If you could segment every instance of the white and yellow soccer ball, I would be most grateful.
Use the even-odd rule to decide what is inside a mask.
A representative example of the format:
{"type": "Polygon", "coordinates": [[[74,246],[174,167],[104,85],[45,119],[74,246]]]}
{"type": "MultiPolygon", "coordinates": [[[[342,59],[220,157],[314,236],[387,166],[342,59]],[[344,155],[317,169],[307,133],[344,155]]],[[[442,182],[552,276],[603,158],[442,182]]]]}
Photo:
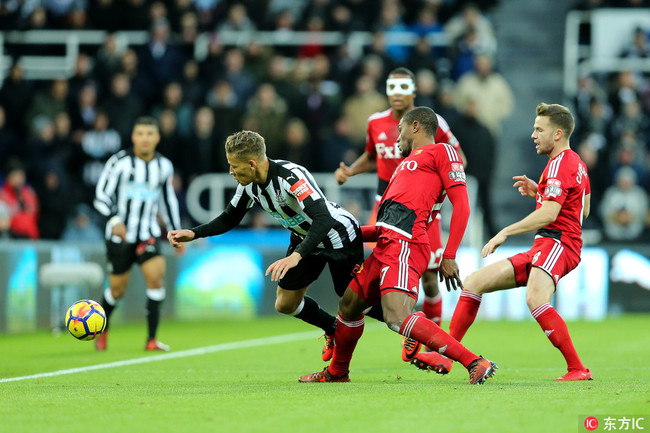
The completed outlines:
{"type": "Polygon", "coordinates": [[[93,340],[105,330],[106,324],[106,315],[104,309],[95,301],[86,299],[75,302],[67,311],[65,318],[65,323],[67,328],[71,335],[80,340],[93,340]]]}

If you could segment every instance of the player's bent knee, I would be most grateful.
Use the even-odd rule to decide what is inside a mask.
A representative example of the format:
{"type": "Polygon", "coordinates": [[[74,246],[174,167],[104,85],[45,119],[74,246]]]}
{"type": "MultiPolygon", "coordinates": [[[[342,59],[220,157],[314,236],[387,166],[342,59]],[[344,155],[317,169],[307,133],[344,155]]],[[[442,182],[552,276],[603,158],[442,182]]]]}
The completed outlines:
{"type": "Polygon", "coordinates": [[[276,299],[275,306],[276,311],[283,314],[293,314],[297,308],[299,304],[294,305],[293,303],[289,303],[285,301],[280,299],[276,299]]]}
{"type": "Polygon", "coordinates": [[[479,272],[474,272],[467,276],[463,282],[464,290],[473,292],[481,295],[486,288],[486,281],[483,275],[482,277],[479,272]]]}
{"type": "Polygon", "coordinates": [[[384,320],[388,328],[398,333],[401,327],[403,322],[406,317],[404,314],[400,314],[400,312],[394,311],[388,311],[384,310],[384,320]]]}
{"type": "Polygon", "coordinates": [[[537,308],[541,305],[545,303],[550,302],[549,298],[541,293],[533,292],[529,290],[526,295],[526,303],[531,312],[537,308]]]}
{"type": "Polygon", "coordinates": [[[112,287],[111,290],[111,294],[114,299],[117,300],[123,297],[126,291],[126,287],[112,287]]]}
{"type": "Polygon", "coordinates": [[[164,283],[164,276],[162,275],[160,276],[146,279],[146,283],[148,288],[158,288],[163,287],[164,283]]]}

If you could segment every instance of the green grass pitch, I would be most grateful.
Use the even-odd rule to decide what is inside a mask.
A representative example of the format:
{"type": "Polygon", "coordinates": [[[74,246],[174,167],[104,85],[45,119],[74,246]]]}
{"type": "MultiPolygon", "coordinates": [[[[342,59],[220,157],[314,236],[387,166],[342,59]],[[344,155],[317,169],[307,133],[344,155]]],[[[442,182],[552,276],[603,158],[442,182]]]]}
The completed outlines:
{"type": "Polygon", "coordinates": [[[9,433],[90,431],[97,432],[303,432],[308,433],[331,432],[585,432],[582,423],[587,416],[644,417],[646,426],[650,426],[650,315],[625,316],[595,323],[573,322],[567,323],[580,356],[596,377],[592,382],[557,383],[553,380],[565,372],[565,362],[534,322],[477,322],[469,331],[463,343],[473,351],[495,361],[501,368],[484,386],[467,386],[468,373],[458,363],[447,377],[420,371],[400,360],[400,337],[372,319],[368,320],[351,365],[351,384],[298,384],[297,377],[323,368],[317,331],[298,320],[277,315],[252,321],[210,322],[162,322],[159,338],[170,345],[177,358],[143,352],[145,323],[116,324],[110,333],[108,352],[96,353],[92,342],[79,342],[66,333],[56,337],[49,333],[18,335],[0,335],[0,431],[9,433]],[[11,381],[1,380],[94,365],[102,367],[94,370],[11,381]],[[212,348],[201,354],[185,351],[208,346],[212,348]],[[104,364],[127,360],[135,360],[104,369],[104,364]]]}

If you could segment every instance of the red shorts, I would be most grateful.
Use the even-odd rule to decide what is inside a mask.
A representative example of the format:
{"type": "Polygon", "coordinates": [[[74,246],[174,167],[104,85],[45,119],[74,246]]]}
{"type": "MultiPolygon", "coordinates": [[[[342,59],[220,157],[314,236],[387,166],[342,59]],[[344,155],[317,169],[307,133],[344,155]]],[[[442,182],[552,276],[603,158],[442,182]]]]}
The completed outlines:
{"type": "Polygon", "coordinates": [[[429,244],[412,243],[402,240],[396,240],[384,238],[380,238],[372,253],[364,262],[350,283],[350,288],[362,298],[367,304],[372,305],[379,303],[383,294],[390,292],[403,292],[417,300],[420,280],[422,274],[426,269],[430,255],[429,244]]]}
{"type": "Polygon", "coordinates": [[[441,240],[441,215],[438,213],[436,217],[432,222],[427,231],[429,236],[431,252],[430,255],[430,260],[427,267],[427,270],[438,270],[441,262],[443,253],[444,251],[441,240]]]}
{"type": "MultiPolygon", "coordinates": [[[[432,222],[427,231],[429,237],[431,253],[430,254],[430,259],[426,269],[436,271],[438,270],[441,262],[444,250],[441,238],[441,215],[439,212],[432,222]]],[[[366,223],[373,226],[376,222],[376,215],[381,196],[378,196],[373,209],[372,214],[373,217],[366,223]]]]}
{"type": "Polygon", "coordinates": [[[560,279],[576,267],[580,262],[580,257],[567,248],[558,240],[546,237],[537,237],[532,247],[529,251],[515,255],[509,258],[514,268],[515,274],[515,279],[518,286],[526,286],[532,265],[543,270],[552,277],[556,286],[560,279]]]}

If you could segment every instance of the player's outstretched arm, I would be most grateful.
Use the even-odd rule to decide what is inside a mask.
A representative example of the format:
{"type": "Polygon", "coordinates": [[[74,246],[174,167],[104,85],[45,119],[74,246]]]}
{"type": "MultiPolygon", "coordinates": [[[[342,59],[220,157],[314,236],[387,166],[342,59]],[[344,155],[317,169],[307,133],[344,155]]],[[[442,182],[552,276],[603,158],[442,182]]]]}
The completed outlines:
{"type": "Polygon", "coordinates": [[[191,241],[195,238],[195,234],[192,230],[186,229],[182,229],[178,230],[173,230],[168,232],[167,237],[171,245],[175,248],[180,248],[184,245],[182,243],[191,241]]]}
{"type": "Polygon", "coordinates": [[[530,179],[525,175],[513,176],[513,178],[516,182],[513,185],[513,187],[518,188],[519,193],[523,196],[527,196],[532,198],[536,198],[537,187],[538,187],[537,183],[530,179]]]}
{"type": "Polygon", "coordinates": [[[363,225],[362,227],[361,225],[362,238],[364,242],[377,242],[379,234],[378,227],[374,225],[363,225]]]}
{"type": "Polygon", "coordinates": [[[523,219],[504,228],[485,244],[481,252],[482,257],[485,257],[493,252],[506,241],[509,236],[536,231],[555,221],[561,209],[561,204],[552,200],[545,200],[540,207],[523,219]]]}

